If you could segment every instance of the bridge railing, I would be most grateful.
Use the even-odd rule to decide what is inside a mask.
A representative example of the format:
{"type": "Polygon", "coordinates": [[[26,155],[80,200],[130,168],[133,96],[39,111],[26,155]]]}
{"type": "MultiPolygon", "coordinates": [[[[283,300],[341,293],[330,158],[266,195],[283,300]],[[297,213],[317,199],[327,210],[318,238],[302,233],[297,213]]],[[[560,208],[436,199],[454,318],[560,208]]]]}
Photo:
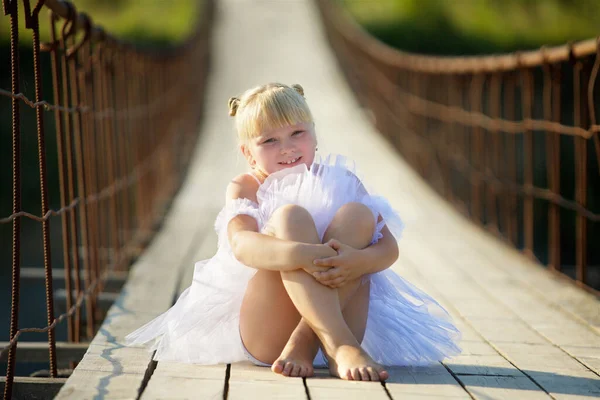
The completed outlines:
{"type": "Polygon", "coordinates": [[[376,126],[430,185],[471,219],[555,271],[561,271],[591,291],[600,289],[600,132],[600,85],[597,80],[600,61],[600,38],[563,46],[503,55],[472,57],[435,57],[406,53],[383,44],[362,30],[337,1],[317,0],[328,38],[358,99],[370,113],[376,126]]]}
{"type": "Polygon", "coordinates": [[[111,275],[126,272],[132,258],[149,238],[155,225],[183,178],[197,137],[208,63],[208,44],[210,28],[211,1],[200,2],[197,28],[187,41],[176,46],[159,50],[143,49],[117,39],[96,26],[86,14],[78,12],[70,2],[56,0],[41,0],[32,8],[29,0],[2,0],[6,19],[1,23],[10,23],[11,88],[0,88],[0,95],[10,98],[12,110],[12,145],[3,136],[1,146],[12,147],[12,184],[2,181],[2,193],[12,192],[12,209],[0,216],[0,224],[12,224],[12,303],[10,309],[10,341],[0,349],[0,360],[7,360],[4,397],[11,398],[15,374],[18,339],[30,332],[48,333],[49,377],[58,377],[55,329],[66,323],[68,342],[78,342],[92,338],[102,313],[98,309],[99,296],[111,275]],[[19,326],[19,305],[32,309],[38,307],[20,293],[23,251],[22,223],[25,218],[40,224],[46,299],[47,327],[25,328],[19,326]],[[27,31],[32,34],[35,95],[27,97],[20,87],[23,80],[19,44],[18,13],[24,13],[27,31]],[[40,209],[24,209],[22,198],[24,151],[36,151],[39,168],[40,209]],[[64,292],[66,299],[66,313],[55,316],[53,278],[57,270],[64,274],[64,292]],[[21,114],[23,106],[35,109],[37,132],[25,130],[21,114]],[[61,258],[52,255],[53,242],[60,241],[62,250],[62,264],[58,270],[52,261],[61,258]],[[37,149],[22,149],[23,139],[37,135],[37,149]],[[50,190],[48,170],[57,171],[59,189],[50,190]],[[50,32],[50,43],[40,43],[40,24],[50,32]],[[49,204],[57,204],[57,199],[49,199],[49,193],[60,193],[60,207],[51,210],[49,204]],[[50,52],[49,67],[42,68],[42,52],[50,52]],[[51,69],[51,86],[42,81],[47,69],[51,69]],[[50,223],[60,224],[59,235],[51,234],[50,223]],[[53,93],[43,93],[43,87],[51,87],[53,93]],[[53,142],[51,155],[47,141],[53,142]],[[48,137],[48,132],[56,135],[55,139],[48,137]],[[58,164],[49,166],[49,159],[58,164]]]}

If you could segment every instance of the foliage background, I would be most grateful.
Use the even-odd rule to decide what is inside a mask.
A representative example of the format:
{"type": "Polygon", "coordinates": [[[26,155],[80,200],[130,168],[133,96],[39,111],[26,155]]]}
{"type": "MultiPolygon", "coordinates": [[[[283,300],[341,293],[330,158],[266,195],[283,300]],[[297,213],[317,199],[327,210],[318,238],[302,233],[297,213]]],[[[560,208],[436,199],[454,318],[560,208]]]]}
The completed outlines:
{"type": "Polygon", "coordinates": [[[600,35],[600,2],[595,0],[337,0],[342,2],[354,18],[369,32],[391,46],[410,52],[443,55],[467,55],[497,53],[537,48],[543,45],[560,45],[567,42],[588,39],[600,35]]]}

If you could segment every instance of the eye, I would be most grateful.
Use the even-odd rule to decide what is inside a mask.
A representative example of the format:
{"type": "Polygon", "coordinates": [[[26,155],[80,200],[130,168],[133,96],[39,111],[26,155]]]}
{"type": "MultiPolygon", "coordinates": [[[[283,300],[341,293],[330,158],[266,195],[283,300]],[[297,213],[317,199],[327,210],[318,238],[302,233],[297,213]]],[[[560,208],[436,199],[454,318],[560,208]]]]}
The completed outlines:
{"type": "Polygon", "coordinates": [[[276,141],[275,140],[274,138],[270,138],[262,142],[264,144],[268,143],[272,143],[276,141]]]}
{"type": "Polygon", "coordinates": [[[294,131],[292,135],[295,136],[297,136],[305,132],[303,131],[299,130],[301,131],[294,131]]]}

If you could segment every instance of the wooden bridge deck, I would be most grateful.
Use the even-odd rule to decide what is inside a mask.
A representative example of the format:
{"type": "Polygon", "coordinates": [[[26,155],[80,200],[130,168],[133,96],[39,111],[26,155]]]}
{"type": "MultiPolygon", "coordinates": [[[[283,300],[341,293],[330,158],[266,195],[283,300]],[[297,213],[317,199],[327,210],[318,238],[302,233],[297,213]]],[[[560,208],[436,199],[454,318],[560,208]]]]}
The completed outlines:
{"type": "Polygon", "coordinates": [[[111,308],[104,323],[78,367],[60,391],[58,398],[140,398],[221,398],[226,394],[229,399],[267,398],[316,399],[390,398],[565,399],[600,397],[600,305],[597,299],[542,269],[464,219],[434,193],[379,136],[353,98],[320,31],[317,13],[310,0],[279,1],[265,0],[226,0],[218,2],[212,73],[201,139],[185,185],[175,200],[161,231],[135,265],[118,301],[111,308]],[[463,354],[442,364],[416,369],[394,369],[387,384],[342,381],[328,377],[325,370],[306,380],[281,377],[247,363],[204,367],[191,365],[151,362],[151,355],[142,348],[124,348],[123,336],[170,307],[179,293],[190,284],[194,261],[212,256],[216,248],[216,237],[211,227],[217,212],[221,208],[228,179],[245,168],[245,161],[237,155],[232,123],[227,116],[226,99],[253,85],[272,81],[302,84],[316,119],[320,151],[345,154],[356,161],[362,176],[367,177],[367,186],[388,197],[407,220],[407,230],[400,243],[400,257],[393,269],[438,299],[451,312],[463,333],[463,354]]]}

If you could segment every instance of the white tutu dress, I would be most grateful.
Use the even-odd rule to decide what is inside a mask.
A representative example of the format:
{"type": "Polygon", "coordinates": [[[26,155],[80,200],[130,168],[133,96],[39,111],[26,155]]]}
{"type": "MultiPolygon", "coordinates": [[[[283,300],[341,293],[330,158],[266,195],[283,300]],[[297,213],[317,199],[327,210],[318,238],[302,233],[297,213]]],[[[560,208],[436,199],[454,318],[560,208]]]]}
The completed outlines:
{"type": "MultiPolygon", "coordinates": [[[[296,204],[308,210],[313,218],[321,239],[336,212],[343,205],[350,202],[361,202],[371,209],[375,218],[382,217],[373,234],[373,244],[382,237],[381,230],[385,223],[398,241],[403,227],[400,218],[384,198],[367,193],[344,157],[331,155],[324,160],[315,161],[309,170],[304,164],[282,170],[268,176],[257,192],[258,203],[245,199],[230,200],[216,218],[215,227],[218,237],[218,249],[214,257],[196,263],[192,283],[181,295],[173,307],[126,337],[127,345],[139,345],[153,341],[150,350],[156,350],[154,360],[206,364],[229,363],[245,360],[246,356],[239,332],[240,307],[248,283],[257,270],[236,261],[228,242],[227,223],[238,214],[245,214],[255,218],[261,232],[277,208],[286,204],[296,204]]],[[[371,281],[367,326],[362,346],[376,362],[388,366],[425,365],[459,353],[460,349],[457,345],[460,335],[447,313],[435,300],[403,279],[390,269],[364,277],[371,281]]]]}

